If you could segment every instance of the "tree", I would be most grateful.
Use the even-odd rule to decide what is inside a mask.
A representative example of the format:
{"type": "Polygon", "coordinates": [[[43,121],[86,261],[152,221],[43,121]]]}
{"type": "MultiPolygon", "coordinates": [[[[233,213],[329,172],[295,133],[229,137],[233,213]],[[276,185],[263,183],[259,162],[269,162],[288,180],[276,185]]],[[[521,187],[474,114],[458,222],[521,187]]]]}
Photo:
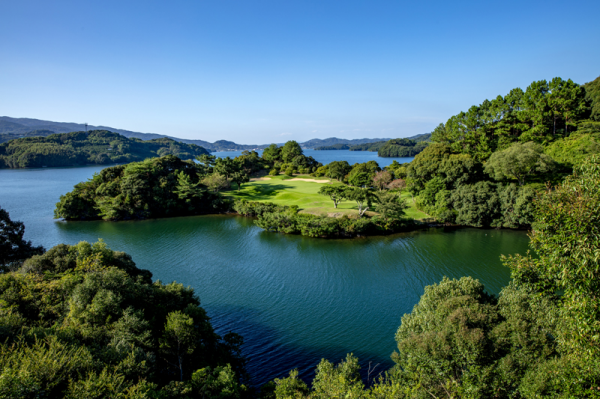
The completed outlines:
{"type": "Polygon", "coordinates": [[[347,187],[345,191],[345,195],[347,199],[352,200],[356,202],[358,207],[358,215],[360,219],[369,208],[369,205],[372,200],[373,195],[369,190],[353,187],[347,187]]]}
{"type": "Polygon", "coordinates": [[[201,183],[196,181],[196,183],[192,182],[191,177],[182,171],[177,174],[178,183],[174,192],[177,193],[179,199],[183,200],[189,205],[193,207],[193,203],[202,198],[204,191],[203,189],[199,187],[201,183]]]}
{"type": "Polygon", "coordinates": [[[333,202],[336,209],[338,205],[341,201],[346,200],[346,187],[342,185],[326,185],[321,186],[318,193],[322,195],[329,196],[333,202]]]}
{"type": "Polygon", "coordinates": [[[494,153],[485,165],[485,171],[496,179],[499,180],[506,178],[515,178],[519,183],[519,185],[523,185],[527,176],[537,173],[544,173],[549,171],[554,167],[554,162],[551,157],[543,153],[543,149],[541,145],[533,142],[529,142],[524,144],[519,143],[515,143],[505,150],[494,153]]]}
{"type": "Polygon", "coordinates": [[[294,166],[288,166],[285,170],[285,175],[289,176],[293,176],[293,175],[295,171],[293,167],[294,166]]]}
{"type": "Polygon", "coordinates": [[[373,178],[373,185],[381,191],[385,188],[392,182],[392,175],[390,172],[386,171],[378,171],[373,178]]]}
{"type": "Polygon", "coordinates": [[[216,156],[208,154],[203,154],[195,157],[195,159],[199,164],[199,171],[200,169],[199,175],[204,176],[210,173],[211,173],[216,161],[216,156]]]}
{"type": "Polygon", "coordinates": [[[240,171],[236,172],[234,172],[231,177],[231,180],[236,183],[238,187],[238,192],[241,188],[241,184],[244,183],[251,181],[247,173],[240,171]]]}
{"type": "Polygon", "coordinates": [[[378,201],[375,210],[383,216],[386,221],[390,218],[394,219],[398,219],[404,216],[407,205],[405,201],[401,200],[399,196],[396,193],[384,192],[377,196],[378,201]]]}
{"type": "Polygon", "coordinates": [[[167,355],[171,355],[175,357],[177,362],[176,366],[179,372],[180,377],[180,381],[183,381],[184,367],[184,357],[193,353],[196,345],[197,336],[194,324],[194,320],[189,316],[179,311],[175,311],[168,314],[164,331],[161,341],[161,348],[167,355]]]}
{"type": "Polygon", "coordinates": [[[281,148],[279,147],[275,144],[271,144],[271,145],[263,150],[262,157],[265,161],[272,163],[281,159],[281,148]]]}
{"type": "Polygon", "coordinates": [[[229,187],[229,180],[223,175],[216,172],[206,177],[202,181],[202,183],[215,193],[217,193],[221,190],[229,187]]]}
{"type": "Polygon", "coordinates": [[[400,178],[392,181],[386,187],[390,190],[397,190],[400,192],[406,188],[406,181],[400,178]]]}
{"type": "Polygon", "coordinates": [[[31,242],[23,239],[25,227],[23,222],[15,221],[11,220],[8,212],[0,207],[0,269],[6,269],[32,256],[41,254],[46,250],[41,246],[34,247],[31,242]]]}
{"type": "Polygon", "coordinates": [[[291,163],[295,157],[303,155],[303,151],[299,144],[295,141],[292,140],[285,143],[281,150],[281,156],[284,162],[291,163]]]}
{"type": "Polygon", "coordinates": [[[214,168],[214,172],[223,175],[228,180],[233,174],[233,173],[237,172],[240,168],[239,164],[229,157],[224,158],[217,158],[214,168]]]}
{"type": "Polygon", "coordinates": [[[340,181],[349,173],[352,168],[347,161],[333,161],[327,165],[328,169],[326,176],[340,181]]]}

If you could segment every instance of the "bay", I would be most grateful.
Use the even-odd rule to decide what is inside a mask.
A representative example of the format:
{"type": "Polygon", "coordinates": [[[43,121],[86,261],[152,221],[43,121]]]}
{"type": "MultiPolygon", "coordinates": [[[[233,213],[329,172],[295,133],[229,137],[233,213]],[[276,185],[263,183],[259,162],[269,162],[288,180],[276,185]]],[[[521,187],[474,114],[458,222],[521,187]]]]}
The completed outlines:
{"type": "Polygon", "coordinates": [[[285,376],[290,369],[299,368],[302,377],[309,377],[322,357],[339,362],[349,351],[360,357],[363,371],[378,364],[375,374],[391,366],[390,354],[395,350],[394,335],[403,314],[410,312],[427,285],[438,282],[444,277],[472,276],[482,281],[490,292],[497,293],[509,282],[509,272],[498,259],[501,254],[526,253],[528,242],[526,234],[518,231],[466,229],[434,229],[391,236],[346,240],[328,240],[268,233],[254,226],[251,219],[220,215],[122,222],[61,222],[53,219],[54,204],[77,183],[89,178],[103,167],[93,166],[80,168],[53,168],[18,170],[0,170],[0,206],[10,212],[11,218],[25,222],[27,238],[48,248],[59,243],[74,244],[83,240],[94,242],[101,238],[113,249],[130,253],[139,267],[151,270],[155,278],[167,283],[174,280],[194,288],[219,334],[235,331],[245,337],[244,353],[249,359],[248,369],[255,384],[259,385],[274,378],[285,376]]]}

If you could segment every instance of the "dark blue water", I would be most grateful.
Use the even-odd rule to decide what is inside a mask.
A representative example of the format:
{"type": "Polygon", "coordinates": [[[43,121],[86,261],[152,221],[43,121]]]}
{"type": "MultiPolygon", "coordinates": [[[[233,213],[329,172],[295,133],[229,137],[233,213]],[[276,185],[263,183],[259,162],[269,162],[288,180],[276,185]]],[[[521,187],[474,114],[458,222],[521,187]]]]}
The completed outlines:
{"type": "Polygon", "coordinates": [[[249,357],[248,367],[256,385],[287,374],[290,369],[298,367],[302,376],[308,376],[322,357],[339,362],[349,351],[360,357],[362,365],[379,363],[379,371],[392,365],[389,356],[395,349],[394,335],[403,314],[411,311],[426,285],[438,282],[444,276],[457,277],[469,275],[480,279],[491,292],[497,293],[509,280],[509,271],[498,261],[501,254],[525,253],[529,238],[522,232],[468,229],[450,230],[436,229],[392,236],[350,240],[327,240],[267,233],[254,226],[251,219],[227,216],[206,216],[127,222],[60,222],[53,219],[53,209],[61,194],[71,190],[73,185],[90,177],[102,167],[95,166],[80,168],[53,168],[22,170],[0,170],[0,206],[8,210],[12,218],[26,222],[26,238],[47,248],[60,243],[74,244],[83,240],[93,242],[102,237],[112,249],[130,253],[139,267],[151,270],[155,278],[168,282],[176,280],[195,289],[219,333],[238,332],[245,337],[244,353],[249,357]]]}

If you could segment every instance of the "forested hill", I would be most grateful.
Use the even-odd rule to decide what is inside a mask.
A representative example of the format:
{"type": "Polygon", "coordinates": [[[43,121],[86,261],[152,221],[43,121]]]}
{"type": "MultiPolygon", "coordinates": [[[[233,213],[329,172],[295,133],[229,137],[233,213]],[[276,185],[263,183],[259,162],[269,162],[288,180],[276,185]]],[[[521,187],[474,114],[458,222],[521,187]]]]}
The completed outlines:
{"type": "Polygon", "coordinates": [[[143,160],[147,158],[167,155],[171,154],[183,159],[190,159],[209,152],[204,148],[193,144],[180,143],[168,138],[162,138],[145,141],[138,139],[125,137],[119,134],[103,130],[96,130],[88,132],[77,132],[61,134],[52,134],[45,137],[38,136],[16,139],[0,144],[0,168],[17,168],[40,167],[69,166],[92,164],[126,163],[143,160]]]}
{"type": "MultiPolygon", "coordinates": [[[[82,124],[65,122],[57,122],[28,118],[13,118],[5,116],[0,116],[0,143],[18,138],[38,136],[46,136],[56,133],[66,133],[85,130],[87,125],[82,124]]],[[[128,138],[136,138],[145,141],[164,138],[168,138],[180,143],[193,144],[203,147],[210,151],[248,150],[264,148],[269,145],[246,145],[224,140],[219,140],[213,143],[202,140],[183,139],[166,135],[151,133],[143,133],[103,126],[91,126],[87,126],[88,130],[103,130],[118,133],[128,138]]]]}
{"type": "Polygon", "coordinates": [[[387,141],[378,141],[353,145],[340,143],[326,146],[317,147],[316,150],[341,150],[378,152],[378,156],[383,157],[412,157],[420,153],[427,145],[427,143],[431,137],[431,133],[426,133],[407,138],[391,139],[387,141]]]}

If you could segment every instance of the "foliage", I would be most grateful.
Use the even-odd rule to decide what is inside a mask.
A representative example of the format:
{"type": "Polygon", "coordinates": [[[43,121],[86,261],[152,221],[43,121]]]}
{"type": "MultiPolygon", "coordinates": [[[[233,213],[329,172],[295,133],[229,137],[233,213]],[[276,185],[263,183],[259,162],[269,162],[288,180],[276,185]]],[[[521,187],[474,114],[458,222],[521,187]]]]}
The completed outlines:
{"type": "Polygon", "coordinates": [[[194,144],[188,144],[177,142],[171,139],[163,138],[146,141],[133,138],[127,138],[117,133],[101,130],[86,132],[79,132],[60,134],[54,134],[44,137],[28,137],[9,141],[0,145],[0,168],[18,168],[64,166],[95,164],[126,163],[134,161],[141,161],[150,157],[164,156],[171,154],[183,159],[190,159],[203,154],[208,154],[207,150],[194,144]]]}
{"type": "Polygon", "coordinates": [[[380,171],[376,173],[372,180],[373,180],[373,186],[381,191],[385,188],[391,183],[392,179],[392,175],[389,171],[385,170],[384,171],[380,171]]]}
{"type": "Polygon", "coordinates": [[[499,96],[492,100],[486,100],[478,106],[473,106],[467,111],[451,117],[446,123],[439,126],[434,130],[431,140],[436,143],[449,145],[453,152],[467,154],[479,161],[484,161],[496,151],[504,149],[516,142],[524,143],[531,141],[542,144],[546,144],[568,135],[576,129],[578,121],[584,119],[587,113],[587,106],[584,89],[570,80],[555,78],[548,82],[544,80],[534,82],[524,91],[519,88],[513,89],[505,97],[499,96]]]}
{"type": "Polygon", "coordinates": [[[400,198],[398,194],[390,192],[386,192],[382,193],[380,192],[377,196],[377,201],[376,210],[384,219],[386,221],[391,218],[392,219],[397,219],[402,218],[405,214],[405,210],[407,206],[406,202],[400,198]]]}
{"type": "MultiPolygon", "coordinates": [[[[106,168],[87,181],[77,184],[73,191],[62,196],[56,206],[55,217],[69,220],[80,219],[92,219],[117,220],[164,217],[218,212],[227,206],[218,195],[205,190],[197,171],[203,166],[192,162],[186,162],[170,155],[140,162],[106,168]]],[[[218,191],[216,186],[211,185],[211,190],[218,191]]],[[[215,175],[210,175],[212,179],[219,178],[215,175]]]]}
{"type": "Polygon", "coordinates": [[[23,239],[25,228],[23,223],[18,221],[12,221],[8,212],[0,207],[0,272],[8,270],[17,266],[24,260],[34,255],[38,255],[44,252],[43,246],[35,246],[29,241],[23,239]]]}
{"type": "Polygon", "coordinates": [[[342,201],[346,199],[346,188],[342,185],[322,185],[319,190],[319,194],[327,196],[333,201],[335,209],[338,205],[342,201]]]}
{"type": "Polygon", "coordinates": [[[541,145],[533,142],[525,143],[514,143],[505,150],[496,152],[491,156],[485,166],[485,172],[493,176],[497,180],[508,178],[516,179],[519,183],[519,185],[523,185],[527,177],[536,173],[544,173],[550,171],[554,165],[553,159],[544,153],[541,145]]]}
{"type": "Polygon", "coordinates": [[[590,119],[600,122],[600,76],[593,81],[587,83],[583,85],[585,92],[585,98],[588,102],[590,106],[590,119]]]}
{"type": "Polygon", "coordinates": [[[563,291],[563,303],[562,310],[568,327],[559,338],[565,347],[581,356],[600,358],[600,301],[596,295],[600,290],[600,262],[597,255],[600,247],[600,237],[597,226],[600,221],[600,158],[594,157],[578,168],[575,173],[554,189],[546,191],[537,201],[535,212],[536,221],[531,236],[531,245],[539,255],[539,259],[527,258],[511,258],[509,264],[521,274],[527,272],[535,276],[536,287],[543,286],[547,290],[563,291]]]}
{"type": "Polygon", "coordinates": [[[545,148],[545,152],[559,164],[565,166],[569,169],[582,164],[584,160],[595,154],[600,154],[600,122],[587,121],[583,121],[578,124],[578,130],[569,136],[555,141],[545,148]]]}
{"type": "Polygon", "coordinates": [[[244,362],[240,355],[241,337],[234,334],[221,337],[215,333],[193,290],[175,282],[165,285],[159,281],[152,283],[150,271],[137,268],[128,254],[111,251],[101,242],[93,244],[82,242],[74,246],[62,244],[27,260],[19,271],[0,274],[0,397],[120,397],[124,398],[179,397],[173,391],[190,391],[189,397],[240,398],[245,389],[239,381],[244,373],[244,362]]]}
{"type": "Polygon", "coordinates": [[[412,140],[406,139],[394,139],[387,142],[378,149],[378,156],[383,157],[412,157],[420,153],[428,146],[428,142],[424,141],[416,142],[412,140]]]}
{"type": "Polygon", "coordinates": [[[272,204],[274,210],[261,213],[256,215],[255,224],[267,231],[291,234],[298,234],[311,237],[331,238],[335,237],[346,238],[374,234],[387,234],[414,229],[416,225],[412,220],[396,219],[385,220],[381,218],[350,218],[345,215],[339,218],[297,213],[295,208],[282,207],[278,209],[272,204]]]}

